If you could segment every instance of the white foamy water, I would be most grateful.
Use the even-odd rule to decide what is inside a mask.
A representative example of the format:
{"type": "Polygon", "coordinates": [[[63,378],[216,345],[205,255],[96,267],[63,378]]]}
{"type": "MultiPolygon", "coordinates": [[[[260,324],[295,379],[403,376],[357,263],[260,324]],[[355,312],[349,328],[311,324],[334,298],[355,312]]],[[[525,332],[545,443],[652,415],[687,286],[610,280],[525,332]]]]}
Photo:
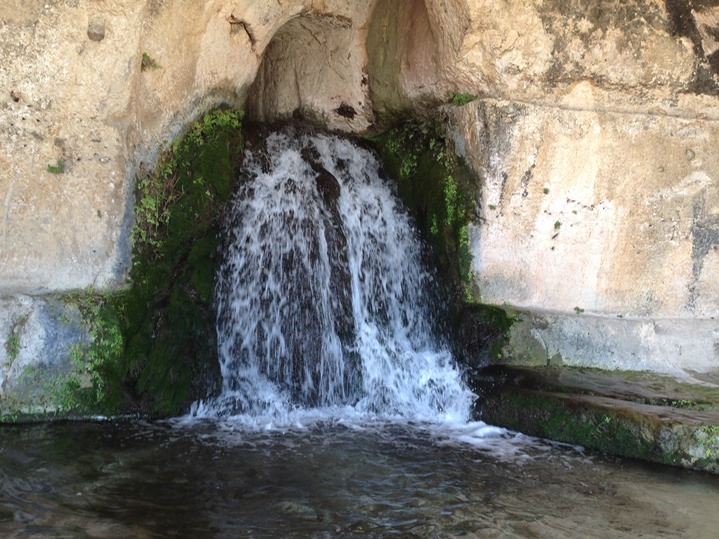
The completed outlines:
{"type": "Polygon", "coordinates": [[[194,404],[193,417],[239,417],[257,425],[299,424],[317,417],[381,417],[452,423],[466,423],[474,395],[467,389],[451,354],[435,336],[430,305],[432,278],[422,265],[422,248],[407,214],[380,172],[380,165],[373,154],[348,140],[330,135],[287,131],[268,136],[265,150],[249,150],[241,176],[242,184],[230,209],[225,232],[226,237],[217,293],[217,326],[223,385],[219,398],[194,404]]]}

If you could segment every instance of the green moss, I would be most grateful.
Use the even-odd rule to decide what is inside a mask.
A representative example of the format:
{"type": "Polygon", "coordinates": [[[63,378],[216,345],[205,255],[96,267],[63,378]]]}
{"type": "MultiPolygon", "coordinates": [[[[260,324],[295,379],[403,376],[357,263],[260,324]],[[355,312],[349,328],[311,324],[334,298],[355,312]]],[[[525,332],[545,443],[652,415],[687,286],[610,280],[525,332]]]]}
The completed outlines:
{"type": "Polygon", "coordinates": [[[220,388],[212,300],[216,270],[219,262],[217,250],[222,212],[234,189],[237,168],[243,148],[240,127],[241,113],[230,110],[215,110],[193,124],[182,139],[178,139],[164,158],[156,174],[138,183],[137,199],[146,202],[139,207],[134,237],[134,263],[131,275],[133,286],[119,301],[125,327],[127,379],[142,408],[164,415],[177,413],[195,399],[206,397],[220,388]]]}
{"type": "Polygon", "coordinates": [[[60,174],[64,172],[65,170],[65,161],[61,159],[58,159],[55,165],[47,165],[47,170],[49,173],[56,174],[60,174]]]}
{"type": "Polygon", "coordinates": [[[703,465],[708,466],[712,464],[717,468],[717,459],[719,456],[719,426],[713,425],[700,427],[694,434],[695,441],[700,449],[701,455],[697,460],[703,465]]]}
{"type": "Polygon", "coordinates": [[[546,395],[539,392],[529,392],[509,390],[495,396],[485,404],[484,418],[488,421],[532,435],[568,443],[577,444],[611,454],[669,464],[676,463],[676,456],[666,452],[655,441],[654,436],[647,436],[640,425],[609,412],[569,400],[564,400],[553,395],[546,395]]]}
{"type": "Polygon", "coordinates": [[[625,378],[621,374],[579,369],[510,368],[495,365],[478,371],[473,381],[473,390],[482,395],[477,404],[477,416],[487,422],[536,436],[584,446],[610,454],[719,473],[719,427],[716,423],[716,408],[693,412],[696,402],[664,395],[675,392],[675,385],[667,378],[653,396],[644,382],[659,379],[654,375],[633,385],[634,389],[621,389],[625,378]]]}
{"type": "Polygon", "coordinates": [[[473,94],[467,93],[463,93],[459,92],[453,94],[451,98],[451,103],[456,106],[462,106],[467,104],[475,100],[477,96],[473,94]]]}
{"type": "Polygon", "coordinates": [[[151,57],[147,52],[143,52],[142,56],[141,67],[141,71],[153,70],[157,70],[162,68],[162,66],[158,64],[156,60],[151,57]]]}
{"type": "Polygon", "coordinates": [[[64,409],[95,413],[137,412],[165,416],[181,413],[193,401],[218,391],[220,375],[216,349],[215,318],[212,306],[215,274],[219,262],[218,247],[222,212],[234,189],[236,174],[243,148],[240,126],[241,113],[233,110],[215,110],[191,125],[187,133],[176,141],[160,160],[155,173],[138,179],[136,185],[135,225],[132,233],[133,257],[130,289],[113,295],[84,294],[71,299],[79,303],[92,343],[78,345],[72,350],[73,369],[51,389],[64,409]]]}
{"type": "Polygon", "coordinates": [[[437,125],[418,121],[408,121],[371,140],[382,157],[389,175],[397,179],[398,193],[412,213],[420,231],[430,243],[441,271],[460,292],[459,296],[466,299],[471,297],[470,290],[469,221],[474,211],[477,189],[468,169],[455,154],[452,140],[445,132],[440,121],[437,125]]]}
{"type": "Polygon", "coordinates": [[[73,369],[61,390],[61,400],[64,408],[77,408],[83,411],[88,410],[103,413],[114,413],[121,410],[123,403],[122,385],[123,377],[123,363],[124,341],[121,322],[115,299],[113,295],[89,294],[79,298],[78,304],[90,337],[90,343],[77,343],[71,353],[73,369]]]}
{"type": "Polygon", "coordinates": [[[27,322],[27,316],[20,316],[14,323],[9,333],[5,343],[6,352],[10,360],[14,361],[20,353],[21,347],[21,340],[24,329],[27,322]]]}
{"type": "Polygon", "coordinates": [[[458,309],[452,324],[456,330],[456,344],[453,350],[454,356],[464,365],[472,371],[479,369],[486,365],[502,359],[503,355],[503,349],[508,339],[509,330],[518,318],[511,310],[487,305],[465,303],[458,309]]]}

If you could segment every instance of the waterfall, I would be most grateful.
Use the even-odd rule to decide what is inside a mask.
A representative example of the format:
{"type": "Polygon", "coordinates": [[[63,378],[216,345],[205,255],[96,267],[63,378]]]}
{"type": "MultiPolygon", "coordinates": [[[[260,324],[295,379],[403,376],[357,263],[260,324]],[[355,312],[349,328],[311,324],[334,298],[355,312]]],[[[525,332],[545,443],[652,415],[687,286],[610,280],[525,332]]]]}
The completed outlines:
{"type": "Polygon", "coordinates": [[[319,409],[350,409],[356,413],[424,419],[466,421],[473,396],[466,387],[451,355],[436,337],[430,302],[433,279],[422,263],[422,248],[408,215],[389,184],[381,176],[381,168],[375,156],[352,141],[328,134],[314,134],[289,128],[267,136],[264,148],[247,149],[239,187],[227,214],[221,266],[216,293],[219,352],[223,382],[222,395],[213,401],[197,403],[192,409],[195,416],[243,415],[281,418],[294,410],[319,409]]]}

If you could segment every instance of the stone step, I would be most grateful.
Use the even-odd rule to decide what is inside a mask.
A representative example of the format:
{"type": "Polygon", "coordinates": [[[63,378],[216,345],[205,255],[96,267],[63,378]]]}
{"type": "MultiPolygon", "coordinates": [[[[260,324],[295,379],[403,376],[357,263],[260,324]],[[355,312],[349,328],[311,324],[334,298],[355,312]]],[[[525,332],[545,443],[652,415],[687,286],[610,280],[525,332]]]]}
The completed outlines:
{"type": "Polygon", "coordinates": [[[583,446],[614,455],[672,465],[719,474],[719,386],[713,383],[711,377],[681,380],[651,373],[612,371],[578,368],[524,367],[493,365],[474,372],[471,378],[472,389],[480,396],[475,407],[476,417],[486,422],[535,436],[583,446]]]}

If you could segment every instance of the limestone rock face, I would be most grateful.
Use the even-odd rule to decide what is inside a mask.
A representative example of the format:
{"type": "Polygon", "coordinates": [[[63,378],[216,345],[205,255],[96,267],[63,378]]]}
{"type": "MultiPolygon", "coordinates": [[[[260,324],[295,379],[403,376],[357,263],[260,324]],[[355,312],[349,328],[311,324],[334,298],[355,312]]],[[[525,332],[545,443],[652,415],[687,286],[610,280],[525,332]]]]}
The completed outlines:
{"type": "Polygon", "coordinates": [[[552,0],[520,2],[468,2],[472,22],[463,42],[461,57],[456,69],[470,82],[474,73],[481,72],[491,93],[507,96],[518,93],[537,98],[541,93],[562,91],[562,87],[577,80],[590,79],[603,87],[628,90],[636,88],[658,89],[662,87],[685,88],[694,75],[695,57],[691,41],[672,35],[670,16],[663,3],[651,0],[628,2],[587,1],[579,3],[552,0]]]}
{"type": "Polygon", "coordinates": [[[261,2],[214,0],[206,2],[106,0],[94,3],[8,0],[0,8],[0,43],[5,67],[0,74],[3,92],[0,98],[0,197],[3,201],[0,237],[0,294],[122,286],[129,263],[128,229],[130,225],[133,177],[152,167],[159,151],[198,113],[218,104],[247,105],[251,118],[266,121],[296,117],[337,130],[361,133],[390,114],[405,110],[424,111],[458,91],[563,107],[719,118],[716,94],[717,8],[689,9],[687,2],[646,0],[610,4],[594,0],[576,5],[558,1],[491,2],[480,0],[412,0],[400,9],[389,0],[348,0],[261,2]],[[592,87],[592,102],[583,101],[577,82],[592,87]]]}
{"type": "Polygon", "coordinates": [[[446,102],[453,92],[460,91],[482,96],[555,105],[566,100],[573,92],[575,83],[589,81],[594,87],[593,108],[679,115],[683,114],[719,117],[716,98],[719,93],[719,57],[716,38],[718,8],[698,6],[687,0],[635,0],[630,2],[598,0],[571,2],[559,0],[490,1],[486,0],[410,1],[399,11],[390,0],[378,0],[369,24],[367,41],[369,81],[375,110],[385,113],[403,109],[423,110],[428,102],[446,102]]]}
{"type": "Polygon", "coordinates": [[[202,111],[223,103],[242,107],[268,45],[273,42],[267,62],[276,60],[271,53],[286,44],[306,57],[307,66],[296,71],[301,91],[289,105],[276,96],[291,95],[297,84],[283,78],[273,98],[263,90],[273,112],[258,114],[258,118],[274,118],[274,111],[292,113],[295,108],[331,127],[362,131],[369,123],[366,111],[371,109],[361,85],[364,60],[362,33],[371,2],[289,0],[285,2],[213,1],[205,2],[108,0],[89,3],[77,2],[8,0],[0,5],[0,47],[4,65],[0,77],[0,195],[3,204],[0,225],[0,294],[37,293],[92,287],[100,289],[123,286],[129,262],[128,231],[132,221],[132,187],[135,176],[154,166],[159,151],[202,111]],[[305,49],[296,45],[302,36],[305,49]]]}
{"type": "Polygon", "coordinates": [[[419,111],[428,104],[444,101],[452,92],[447,70],[456,59],[461,37],[468,28],[467,8],[462,1],[449,2],[437,13],[438,2],[425,3],[421,0],[413,0],[405,3],[402,9],[397,9],[396,3],[391,0],[379,0],[374,9],[367,32],[368,74],[369,87],[375,110],[382,116],[404,110],[419,111]]]}
{"type": "Polygon", "coordinates": [[[494,303],[511,302],[515,305],[540,307],[550,303],[553,308],[571,311],[576,306],[607,314],[668,317],[710,317],[719,315],[719,304],[698,291],[712,289],[716,280],[715,258],[719,255],[719,190],[714,179],[719,171],[719,157],[713,147],[719,138],[719,123],[705,120],[558,109],[485,99],[454,111],[465,155],[482,179],[481,222],[472,230],[476,253],[473,268],[482,297],[494,303]]]}
{"type": "Polygon", "coordinates": [[[0,225],[0,293],[115,286],[120,283],[129,259],[125,232],[131,198],[128,182],[127,132],[119,120],[129,105],[131,94],[127,88],[131,71],[129,62],[114,51],[122,50],[123,38],[138,37],[138,9],[129,5],[126,13],[117,19],[103,41],[91,41],[86,33],[94,10],[76,3],[9,1],[0,6],[0,48],[4,66],[0,73],[0,196],[3,203],[0,225]]]}
{"type": "MultiPolygon", "coordinates": [[[[367,89],[367,78],[365,73],[366,57],[364,50],[365,21],[351,18],[351,9],[346,14],[323,15],[317,14],[302,15],[290,21],[278,30],[264,54],[258,75],[250,91],[247,105],[251,118],[260,121],[270,121],[292,119],[304,120],[338,130],[354,132],[366,130],[372,120],[372,110],[367,89]]],[[[368,13],[367,7],[370,2],[358,2],[353,8],[361,7],[360,12],[368,13]]]]}
{"type": "Polygon", "coordinates": [[[532,333],[548,349],[538,357],[560,356],[591,365],[590,357],[627,368],[639,364],[656,365],[671,356],[676,364],[710,367],[719,365],[715,345],[719,337],[717,259],[719,255],[719,159],[715,150],[719,134],[717,121],[651,115],[563,109],[484,99],[452,111],[457,142],[481,180],[480,218],[470,230],[474,280],[480,301],[498,305],[509,304],[520,310],[570,314],[571,323],[561,317],[550,324],[535,323],[532,333]]]}

